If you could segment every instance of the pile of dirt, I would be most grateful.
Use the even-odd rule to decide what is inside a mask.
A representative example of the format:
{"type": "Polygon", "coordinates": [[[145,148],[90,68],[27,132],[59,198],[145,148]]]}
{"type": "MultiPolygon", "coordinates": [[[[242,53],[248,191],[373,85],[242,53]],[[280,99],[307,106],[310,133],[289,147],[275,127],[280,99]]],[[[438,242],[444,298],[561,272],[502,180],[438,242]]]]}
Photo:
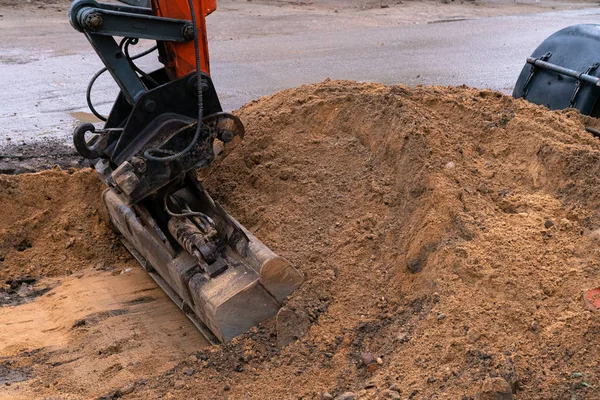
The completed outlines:
{"type": "MultiPolygon", "coordinates": [[[[286,307],[307,330],[298,340],[284,346],[278,339],[274,318],[225,345],[201,349],[165,372],[138,376],[125,392],[112,381],[103,398],[188,398],[325,399],[329,398],[466,399],[537,399],[592,398],[598,396],[600,317],[583,307],[582,291],[599,285],[600,142],[584,130],[584,123],[596,124],[573,111],[555,112],[490,91],[461,88],[387,86],[343,81],[328,81],[281,92],[248,104],[237,112],[247,126],[246,141],[199,175],[210,192],[236,218],[276,252],[287,258],[308,277],[303,286],[288,299],[286,307]]],[[[2,277],[51,275],[104,261],[112,240],[99,201],[100,186],[89,170],[74,173],[54,172],[1,178],[0,200],[9,218],[0,223],[4,263],[19,266],[13,276],[2,270],[2,277]]],[[[36,397],[57,395],[55,387],[20,383],[25,391],[35,386],[36,397]]],[[[87,397],[64,386],[62,395],[87,397]]],[[[108,255],[126,260],[120,247],[108,255]]],[[[127,367],[113,374],[127,374],[127,367]]]]}
{"type": "Polygon", "coordinates": [[[0,175],[0,204],[2,211],[0,222],[0,280],[7,283],[28,277],[34,278],[64,275],[86,267],[105,269],[117,262],[129,258],[110,229],[108,215],[101,201],[102,184],[92,169],[66,170],[56,169],[33,174],[9,175],[0,175]]]}

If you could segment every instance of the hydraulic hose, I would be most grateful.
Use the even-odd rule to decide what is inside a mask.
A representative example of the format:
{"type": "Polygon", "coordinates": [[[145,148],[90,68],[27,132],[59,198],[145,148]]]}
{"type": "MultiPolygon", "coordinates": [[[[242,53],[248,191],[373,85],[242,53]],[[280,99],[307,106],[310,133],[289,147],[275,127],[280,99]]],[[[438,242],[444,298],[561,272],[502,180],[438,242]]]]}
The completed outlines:
{"type": "Polygon", "coordinates": [[[194,0],[188,0],[188,4],[191,12],[191,19],[194,32],[194,43],[197,85],[198,109],[198,119],[194,135],[192,140],[186,148],[177,153],[167,156],[160,156],[154,155],[151,153],[164,152],[164,150],[156,149],[149,149],[144,152],[144,157],[149,160],[167,163],[179,159],[191,151],[196,144],[200,137],[203,117],[203,107],[202,84],[200,62],[200,57],[198,31],[197,21],[194,4],[194,0]]]}

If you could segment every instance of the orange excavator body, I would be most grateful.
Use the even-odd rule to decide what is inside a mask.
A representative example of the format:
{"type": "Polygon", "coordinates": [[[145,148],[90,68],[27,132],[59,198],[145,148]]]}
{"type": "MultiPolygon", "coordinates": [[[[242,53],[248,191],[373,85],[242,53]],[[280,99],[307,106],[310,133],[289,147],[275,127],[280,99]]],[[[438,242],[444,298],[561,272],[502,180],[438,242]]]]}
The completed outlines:
{"type": "MultiPolygon", "coordinates": [[[[164,64],[170,79],[176,79],[186,75],[196,70],[195,57],[194,41],[187,42],[161,42],[159,46],[161,50],[161,62],[164,64]]],[[[216,0],[193,0],[196,14],[201,70],[210,75],[208,44],[205,17],[216,10],[216,0]]],[[[151,0],[153,14],[157,16],[185,20],[189,20],[191,11],[187,0],[151,0]]]]}

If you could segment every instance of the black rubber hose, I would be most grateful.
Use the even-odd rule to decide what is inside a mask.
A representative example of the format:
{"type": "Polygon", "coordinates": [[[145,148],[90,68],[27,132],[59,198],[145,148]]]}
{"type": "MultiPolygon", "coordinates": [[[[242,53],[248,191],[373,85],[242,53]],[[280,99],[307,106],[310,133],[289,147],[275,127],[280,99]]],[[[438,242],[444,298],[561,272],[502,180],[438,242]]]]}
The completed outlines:
{"type": "Polygon", "coordinates": [[[149,74],[142,70],[133,62],[134,58],[131,57],[129,53],[129,45],[136,45],[140,40],[136,38],[129,38],[126,42],[124,46],[124,53],[132,68],[148,81],[155,87],[159,87],[159,83],[150,76],[149,74]]]}
{"type": "MultiPolygon", "coordinates": [[[[92,113],[98,118],[102,121],[107,122],[107,117],[99,113],[95,108],[92,102],[91,98],[91,94],[92,88],[95,82],[101,75],[107,71],[107,67],[104,67],[95,74],[92,78],[88,84],[86,91],[86,100],[89,108],[92,113]]],[[[138,59],[147,55],[151,53],[157,49],[156,45],[130,58],[131,61],[138,59]]],[[[124,45],[129,38],[123,38],[119,46],[123,49],[123,43],[124,45]]],[[[135,64],[131,63],[134,65],[134,69],[139,70],[135,64]]]]}
{"type": "Polygon", "coordinates": [[[591,133],[594,137],[599,138],[600,138],[600,130],[597,129],[592,127],[586,126],[585,129],[587,132],[591,133]]]}
{"type": "Polygon", "coordinates": [[[200,137],[203,117],[203,107],[202,84],[200,62],[200,57],[198,31],[195,9],[193,2],[195,0],[188,0],[188,4],[190,9],[192,23],[194,31],[194,42],[197,84],[198,108],[198,119],[194,135],[192,140],[186,148],[175,154],[168,156],[156,156],[151,153],[162,151],[159,149],[149,149],[144,152],[144,156],[149,160],[161,162],[170,162],[179,159],[191,151],[196,144],[200,137]]]}

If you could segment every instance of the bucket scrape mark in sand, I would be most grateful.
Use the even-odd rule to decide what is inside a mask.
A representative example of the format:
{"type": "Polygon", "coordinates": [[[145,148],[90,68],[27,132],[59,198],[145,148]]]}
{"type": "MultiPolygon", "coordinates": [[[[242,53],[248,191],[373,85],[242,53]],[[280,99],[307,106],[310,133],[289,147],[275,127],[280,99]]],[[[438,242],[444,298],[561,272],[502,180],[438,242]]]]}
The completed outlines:
{"type": "MultiPolygon", "coordinates": [[[[57,381],[71,392],[85,392],[84,398],[90,398],[115,389],[142,376],[162,371],[206,345],[206,341],[189,321],[140,268],[133,268],[129,274],[116,275],[103,271],[85,270],[78,277],[72,276],[59,280],[45,278],[42,283],[56,286],[53,290],[28,303],[16,306],[0,308],[0,360],[9,360],[23,366],[32,378],[30,387],[26,382],[20,385],[19,394],[33,393],[34,388],[47,383],[53,385],[57,381]],[[140,298],[138,291],[143,291],[148,294],[140,298]]],[[[16,382],[17,369],[12,369],[3,378],[16,382]]]]}

